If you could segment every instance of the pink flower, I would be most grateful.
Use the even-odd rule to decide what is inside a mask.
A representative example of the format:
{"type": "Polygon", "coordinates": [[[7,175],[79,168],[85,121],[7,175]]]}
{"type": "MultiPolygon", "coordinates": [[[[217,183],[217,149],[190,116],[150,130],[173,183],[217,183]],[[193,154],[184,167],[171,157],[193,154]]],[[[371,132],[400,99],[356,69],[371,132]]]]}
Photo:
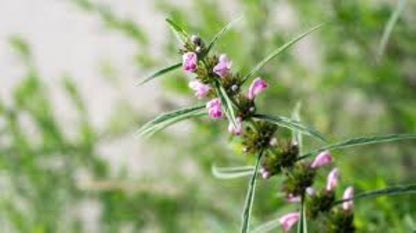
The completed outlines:
{"type": "Polygon", "coordinates": [[[297,203],[301,202],[301,197],[299,196],[294,196],[294,195],[290,193],[287,198],[287,201],[290,203],[297,203]]]}
{"type": "Polygon", "coordinates": [[[248,98],[251,100],[254,100],[255,97],[266,89],[268,88],[268,84],[262,79],[260,78],[256,78],[252,83],[249,88],[248,94],[248,98]]]}
{"type": "Polygon", "coordinates": [[[221,106],[221,102],[219,98],[215,98],[208,102],[206,106],[208,109],[209,116],[213,119],[218,119],[223,117],[222,107],[221,106]]]}
{"type": "MultiPolygon", "coordinates": [[[[354,194],[354,188],[350,186],[345,190],[343,195],[343,199],[349,199],[353,198],[354,194]]],[[[353,200],[348,200],[350,201],[345,201],[342,206],[343,209],[347,211],[352,210],[353,208],[353,200]]]]}
{"type": "Polygon", "coordinates": [[[210,90],[211,89],[209,85],[206,85],[197,80],[196,80],[189,82],[189,87],[195,91],[195,96],[196,96],[200,99],[204,98],[209,92],[210,90]]]}
{"type": "Polygon", "coordinates": [[[279,219],[279,223],[280,223],[282,227],[284,232],[287,233],[300,218],[300,214],[298,212],[294,212],[285,215],[280,218],[279,219]]]}
{"type": "Polygon", "coordinates": [[[335,190],[336,186],[338,185],[339,179],[339,172],[337,168],[334,168],[329,174],[327,178],[327,185],[326,189],[331,192],[335,190]]]}
{"type": "Polygon", "coordinates": [[[237,117],[236,120],[236,127],[231,121],[229,124],[228,129],[229,133],[232,133],[238,136],[242,134],[243,130],[242,123],[242,119],[241,117],[237,117]]]}
{"type": "Polygon", "coordinates": [[[217,64],[213,69],[213,72],[220,76],[220,77],[224,77],[227,75],[228,75],[232,65],[232,62],[230,61],[229,60],[225,54],[221,54],[219,58],[219,62],[217,64]]]}
{"type": "Polygon", "coordinates": [[[183,70],[187,71],[192,73],[196,71],[198,67],[198,58],[196,53],[192,52],[188,52],[183,55],[183,63],[182,61],[183,70]]]}
{"type": "Polygon", "coordinates": [[[324,151],[320,153],[319,153],[315,159],[310,166],[312,168],[317,168],[325,166],[331,163],[332,163],[333,158],[330,152],[328,151],[324,151]]]}

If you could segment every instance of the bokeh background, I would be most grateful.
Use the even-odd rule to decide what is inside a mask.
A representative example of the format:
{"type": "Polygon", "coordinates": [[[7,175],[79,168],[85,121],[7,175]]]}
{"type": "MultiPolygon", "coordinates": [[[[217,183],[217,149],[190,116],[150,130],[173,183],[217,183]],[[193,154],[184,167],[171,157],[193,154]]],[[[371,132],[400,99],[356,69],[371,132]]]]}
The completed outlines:
{"type": "MultiPolygon", "coordinates": [[[[164,20],[168,16],[192,32],[208,40],[229,21],[242,15],[244,19],[218,42],[215,51],[227,53],[234,63],[234,68],[246,72],[271,51],[310,27],[322,22],[326,25],[268,64],[260,74],[273,86],[258,101],[259,107],[270,113],[289,116],[296,103],[302,101],[302,120],[325,134],[333,141],[361,135],[416,132],[416,2],[409,0],[394,27],[383,55],[380,60],[379,44],[387,23],[397,6],[395,0],[323,0],[315,1],[293,0],[122,0],[118,1],[62,0],[0,0],[0,232],[170,232],[238,232],[248,177],[232,180],[217,180],[211,173],[211,165],[229,166],[251,164],[253,159],[241,153],[241,147],[226,135],[227,122],[213,122],[203,119],[181,123],[147,140],[135,137],[134,132],[145,122],[161,112],[189,105],[196,102],[187,86],[189,78],[179,70],[141,87],[134,84],[156,69],[180,60],[175,39],[164,20]]],[[[334,152],[342,174],[341,188],[354,184],[357,192],[414,182],[416,175],[416,141],[411,141],[334,152]]],[[[357,201],[355,222],[359,232],[413,232],[416,228],[416,197],[400,196],[357,201]]],[[[296,208],[289,204],[278,194],[281,182],[279,178],[259,182],[254,206],[253,227],[296,208]]],[[[306,139],[307,148],[312,149],[318,145],[306,139]]]]}

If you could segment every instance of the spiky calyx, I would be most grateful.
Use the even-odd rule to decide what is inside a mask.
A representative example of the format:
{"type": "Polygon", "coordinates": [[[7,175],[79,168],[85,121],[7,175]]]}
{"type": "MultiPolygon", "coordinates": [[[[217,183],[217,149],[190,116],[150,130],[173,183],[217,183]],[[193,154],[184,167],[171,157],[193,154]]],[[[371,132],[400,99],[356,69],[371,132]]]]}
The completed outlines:
{"type": "Polygon", "coordinates": [[[284,185],[283,190],[289,195],[296,196],[300,196],[304,195],[306,188],[307,188],[313,185],[314,180],[316,172],[315,169],[310,168],[309,163],[299,162],[295,164],[295,166],[291,169],[286,171],[286,175],[287,177],[285,181],[284,180],[284,185]]]}
{"type": "Polygon", "coordinates": [[[244,152],[251,154],[256,154],[270,147],[270,141],[277,129],[277,126],[274,125],[263,121],[253,121],[253,126],[256,128],[254,129],[251,127],[247,127],[245,132],[243,136],[243,140],[244,152]]]}
{"type": "Polygon", "coordinates": [[[289,142],[282,145],[278,145],[270,149],[263,160],[262,167],[265,171],[269,172],[270,176],[281,173],[280,172],[284,169],[290,170],[293,167],[297,160],[299,152],[299,149],[297,145],[294,145],[289,142]]]}
{"type": "Polygon", "coordinates": [[[334,192],[329,192],[325,190],[323,190],[318,192],[314,195],[309,198],[307,198],[307,216],[313,219],[317,218],[320,213],[325,213],[331,210],[332,207],[335,200],[335,196],[334,192]]]}

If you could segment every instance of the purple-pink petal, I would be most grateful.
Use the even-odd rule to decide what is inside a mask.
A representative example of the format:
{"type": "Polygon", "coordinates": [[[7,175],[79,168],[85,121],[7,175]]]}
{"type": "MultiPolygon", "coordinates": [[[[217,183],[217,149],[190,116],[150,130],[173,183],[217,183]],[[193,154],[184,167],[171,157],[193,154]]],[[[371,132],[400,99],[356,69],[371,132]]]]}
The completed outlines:
{"type": "Polygon", "coordinates": [[[299,212],[295,212],[284,215],[280,218],[279,219],[279,223],[280,223],[282,227],[284,232],[287,233],[292,228],[295,223],[299,221],[300,217],[300,216],[299,212]]]}
{"type": "Polygon", "coordinates": [[[327,191],[334,191],[338,184],[339,180],[339,170],[336,168],[334,168],[329,174],[327,180],[327,185],[326,187],[327,191]]]}
{"type": "Polygon", "coordinates": [[[232,64],[232,63],[227,57],[225,54],[221,54],[219,58],[219,60],[215,67],[213,68],[213,72],[220,76],[220,77],[224,77],[228,75],[230,71],[232,64]]]}
{"type": "Polygon", "coordinates": [[[219,98],[215,98],[208,102],[206,106],[208,109],[208,113],[211,119],[219,119],[223,117],[222,107],[221,105],[221,101],[219,98]]]}
{"type": "Polygon", "coordinates": [[[232,133],[238,136],[242,134],[243,130],[242,123],[242,119],[241,117],[237,117],[236,120],[236,125],[233,124],[233,122],[230,122],[228,128],[229,133],[232,133]]]}
{"type": "Polygon", "coordinates": [[[325,166],[331,163],[332,163],[333,159],[332,154],[328,151],[324,151],[320,153],[319,153],[315,159],[311,164],[310,167],[313,168],[317,168],[325,166]]]}
{"type": "MultiPolygon", "coordinates": [[[[344,201],[346,199],[350,199],[354,197],[354,188],[351,186],[344,191],[343,197],[344,201]]],[[[348,211],[352,210],[354,205],[353,200],[348,200],[350,201],[345,201],[342,206],[343,209],[347,211],[348,211]]]]}
{"type": "Polygon", "coordinates": [[[248,98],[251,100],[254,100],[257,95],[264,91],[264,90],[268,88],[268,85],[265,80],[264,80],[260,78],[256,78],[252,83],[249,88],[248,94],[248,98]]]}
{"type": "Polygon", "coordinates": [[[188,52],[183,55],[183,63],[182,61],[183,70],[193,73],[194,72],[198,69],[198,58],[196,53],[192,52],[188,52]]]}
{"type": "Polygon", "coordinates": [[[196,80],[189,82],[189,87],[195,91],[195,96],[196,96],[200,99],[204,98],[208,94],[211,89],[212,88],[208,85],[204,84],[197,80],[196,80]]]}

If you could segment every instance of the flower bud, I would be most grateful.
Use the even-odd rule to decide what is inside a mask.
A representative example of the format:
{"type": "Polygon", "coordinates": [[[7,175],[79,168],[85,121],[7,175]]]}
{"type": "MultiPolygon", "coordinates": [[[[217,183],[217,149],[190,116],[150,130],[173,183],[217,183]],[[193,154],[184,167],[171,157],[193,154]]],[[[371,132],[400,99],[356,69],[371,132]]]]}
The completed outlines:
{"type": "Polygon", "coordinates": [[[221,106],[221,102],[219,98],[215,98],[208,102],[206,106],[208,109],[208,113],[211,119],[218,119],[223,117],[222,107],[221,106]]]}
{"type": "Polygon", "coordinates": [[[269,141],[269,145],[272,146],[277,146],[278,142],[276,137],[275,137],[271,138],[271,140],[269,141]]]}
{"type": "Polygon", "coordinates": [[[335,190],[336,186],[338,185],[339,179],[339,173],[338,168],[334,168],[329,174],[327,179],[327,183],[326,190],[331,192],[335,190]]]}
{"type": "Polygon", "coordinates": [[[263,167],[260,169],[260,173],[263,179],[267,179],[271,177],[271,173],[264,168],[263,167]]]}
{"type": "Polygon", "coordinates": [[[315,169],[321,167],[325,166],[331,163],[332,163],[333,158],[330,152],[328,151],[324,151],[320,153],[319,153],[313,162],[311,163],[310,167],[315,169]]]}
{"type": "Polygon", "coordinates": [[[204,98],[209,92],[211,88],[209,85],[204,84],[197,80],[196,80],[189,82],[188,86],[195,91],[195,96],[197,96],[199,100],[200,99],[204,98]]]}
{"type": "Polygon", "coordinates": [[[192,35],[191,38],[191,42],[196,45],[199,46],[201,45],[202,41],[200,37],[196,35],[192,35]]]}
{"type": "Polygon", "coordinates": [[[292,228],[295,223],[299,221],[300,217],[300,215],[298,212],[294,212],[285,215],[279,218],[279,223],[280,223],[282,227],[284,232],[287,233],[292,228]]]}
{"type": "Polygon", "coordinates": [[[256,78],[252,83],[249,88],[248,94],[248,98],[251,100],[254,100],[256,96],[262,92],[266,89],[268,88],[268,84],[262,79],[260,78],[256,78]]]}
{"type": "Polygon", "coordinates": [[[287,201],[290,203],[297,203],[301,202],[301,198],[300,196],[296,196],[292,194],[289,194],[287,198],[287,201]]]}
{"type": "Polygon", "coordinates": [[[236,120],[236,125],[233,124],[233,122],[230,122],[228,128],[229,133],[232,133],[238,136],[242,134],[243,130],[242,123],[242,119],[241,117],[237,117],[236,120]]]}
{"type": "MultiPolygon", "coordinates": [[[[343,197],[344,201],[345,199],[349,199],[353,198],[354,194],[354,188],[350,186],[344,192],[343,197]]],[[[353,209],[353,200],[348,200],[350,201],[346,201],[342,204],[342,208],[346,211],[349,211],[353,209]]]]}
{"type": "Polygon", "coordinates": [[[183,55],[183,63],[182,61],[183,70],[193,73],[197,70],[198,66],[198,58],[196,53],[192,52],[188,52],[183,55]]]}
{"type": "Polygon", "coordinates": [[[217,64],[213,69],[213,72],[220,76],[220,77],[224,77],[228,75],[232,65],[232,62],[227,58],[226,54],[221,54],[219,58],[219,62],[217,64]]]}
{"type": "Polygon", "coordinates": [[[310,187],[307,187],[309,188],[305,188],[307,189],[305,190],[308,195],[312,197],[316,194],[316,192],[314,188],[310,187]]]}

